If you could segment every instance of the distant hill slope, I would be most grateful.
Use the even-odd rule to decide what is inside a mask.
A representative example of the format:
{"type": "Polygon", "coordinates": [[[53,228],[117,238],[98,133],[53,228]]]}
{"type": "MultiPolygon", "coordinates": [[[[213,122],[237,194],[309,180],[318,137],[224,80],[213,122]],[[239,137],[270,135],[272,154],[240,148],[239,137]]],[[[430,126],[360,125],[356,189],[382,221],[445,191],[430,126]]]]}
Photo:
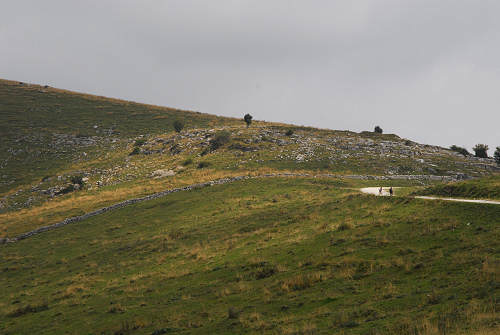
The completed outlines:
{"type": "Polygon", "coordinates": [[[122,100],[80,93],[44,86],[4,80],[0,80],[0,104],[1,112],[0,135],[10,137],[18,137],[23,134],[31,135],[35,132],[67,133],[84,136],[97,136],[109,133],[124,136],[133,136],[146,133],[165,132],[173,129],[173,122],[178,119],[184,121],[187,127],[194,128],[213,127],[236,123],[235,119],[201,113],[122,100]]]}
{"type": "Polygon", "coordinates": [[[174,120],[182,120],[187,127],[194,128],[212,127],[238,123],[235,119],[194,112],[137,103],[85,94],[43,86],[13,81],[0,80],[0,168],[3,172],[0,176],[0,193],[13,187],[42,177],[54,171],[68,166],[74,158],[72,154],[75,149],[101,147],[105,151],[110,138],[127,138],[146,133],[160,133],[172,131],[174,120]],[[13,183],[7,184],[14,179],[13,183]]]}

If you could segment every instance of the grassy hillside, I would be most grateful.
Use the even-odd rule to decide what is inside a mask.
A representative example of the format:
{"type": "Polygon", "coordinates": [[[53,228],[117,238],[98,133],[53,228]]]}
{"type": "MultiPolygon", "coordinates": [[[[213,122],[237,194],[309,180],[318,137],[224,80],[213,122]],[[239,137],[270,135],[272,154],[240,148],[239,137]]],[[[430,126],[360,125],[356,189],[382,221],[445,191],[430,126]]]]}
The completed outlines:
{"type": "Polygon", "coordinates": [[[400,334],[407,335],[466,334],[487,335],[499,333],[498,296],[500,206],[491,205],[432,202],[403,197],[417,187],[425,189],[421,193],[498,199],[498,166],[490,159],[466,157],[440,147],[416,143],[393,134],[328,130],[255,121],[249,129],[239,120],[94,96],[0,79],[0,238],[11,237],[125,200],[173,188],[234,176],[254,176],[286,172],[304,174],[299,178],[257,178],[175,194],[126,207],[14,243],[0,244],[0,334],[262,334],[400,334]],[[400,197],[386,198],[359,194],[359,186],[413,186],[399,192],[400,197]],[[487,178],[446,185],[443,180],[491,176],[487,178]],[[179,133],[173,132],[172,123],[182,119],[187,126],[179,133]]]}
{"type": "Polygon", "coordinates": [[[3,298],[0,302],[0,332],[4,334],[58,334],[69,333],[92,334],[233,334],[237,333],[328,334],[493,334],[500,321],[498,313],[500,255],[498,247],[500,206],[433,202],[400,198],[381,198],[358,194],[345,189],[343,181],[299,178],[252,180],[171,195],[165,198],[139,204],[16,243],[3,246],[0,282],[3,298]]]}
{"type": "Polygon", "coordinates": [[[0,143],[0,165],[2,172],[0,183],[0,192],[13,187],[38,180],[61,169],[68,168],[84,152],[91,155],[98,151],[112,150],[125,139],[147,133],[162,133],[173,130],[173,121],[182,119],[188,128],[212,127],[228,124],[234,124],[236,120],[211,115],[89,95],[42,86],[11,81],[0,80],[0,135],[2,139],[0,143]]]}
{"type": "Polygon", "coordinates": [[[433,195],[445,197],[471,198],[476,199],[500,199],[500,175],[496,175],[494,176],[454,183],[436,185],[421,190],[415,193],[419,195],[433,195]]]}

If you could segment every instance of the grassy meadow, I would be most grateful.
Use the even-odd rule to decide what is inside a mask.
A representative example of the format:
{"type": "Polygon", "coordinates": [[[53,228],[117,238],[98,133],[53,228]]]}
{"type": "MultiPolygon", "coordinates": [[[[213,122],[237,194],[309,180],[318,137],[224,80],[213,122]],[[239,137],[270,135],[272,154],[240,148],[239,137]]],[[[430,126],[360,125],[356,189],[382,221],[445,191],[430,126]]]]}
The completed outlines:
{"type": "Polygon", "coordinates": [[[369,196],[347,189],[344,181],[330,179],[276,178],[272,179],[255,179],[170,195],[164,198],[134,205],[16,243],[2,246],[0,320],[0,332],[4,334],[208,334],[264,333],[281,334],[492,334],[498,331],[499,251],[498,247],[500,206],[427,201],[402,197],[390,198],[369,196]]]}
{"type": "Polygon", "coordinates": [[[493,176],[470,180],[455,183],[441,184],[435,185],[431,187],[425,188],[414,193],[420,195],[433,195],[445,197],[451,197],[475,199],[485,199],[500,200],[500,177],[498,174],[493,176]]]}

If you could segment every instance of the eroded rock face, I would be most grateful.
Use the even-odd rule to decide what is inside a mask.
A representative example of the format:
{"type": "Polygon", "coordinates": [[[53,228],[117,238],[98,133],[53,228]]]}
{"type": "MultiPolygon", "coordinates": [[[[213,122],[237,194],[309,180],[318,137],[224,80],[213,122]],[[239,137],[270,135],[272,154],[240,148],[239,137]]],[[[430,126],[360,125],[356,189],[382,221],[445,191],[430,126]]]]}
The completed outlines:
{"type": "Polygon", "coordinates": [[[157,170],[155,170],[152,174],[153,177],[156,178],[161,178],[173,176],[176,174],[173,170],[161,169],[157,170]]]}

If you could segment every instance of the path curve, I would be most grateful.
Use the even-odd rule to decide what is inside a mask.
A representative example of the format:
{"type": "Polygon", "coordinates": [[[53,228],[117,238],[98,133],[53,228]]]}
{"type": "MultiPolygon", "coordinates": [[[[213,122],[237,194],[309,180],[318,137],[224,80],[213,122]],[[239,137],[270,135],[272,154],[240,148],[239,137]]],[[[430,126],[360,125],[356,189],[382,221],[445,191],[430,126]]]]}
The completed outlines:
{"type": "MultiPolygon", "coordinates": [[[[109,211],[137,203],[160,198],[172,193],[202,188],[214,185],[230,183],[241,180],[276,177],[298,177],[321,178],[340,178],[370,180],[399,180],[404,179],[411,180],[422,179],[447,181],[454,180],[452,176],[412,175],[374,176],[346,175],[321,174],[317,175],[313,175],[305,173],[274,173],[255,176],[243,176],[229,177],[197,184],[166,190],[143,197],[126,200],[79,216],[71,217],[57,223],[41,227],[36,229],[19,235],[13,238],[0,238],[0,244],[13,243],[33,236],[48,231],[73,223],[76,223],[91,217],[99,215],[109,211]]],[[[466,202],[472,202],[500,204],[500,202],[483,200],[448,199],[428,197],[418,197],[420,198],[436,200],[448,200],[466,202]]],[[[369,187],[360,189],[362,193],[374,194],[378,195],[378,187],[369,187]]],[[[382,193],[384,196],[389,194],[382,193]]]]}

